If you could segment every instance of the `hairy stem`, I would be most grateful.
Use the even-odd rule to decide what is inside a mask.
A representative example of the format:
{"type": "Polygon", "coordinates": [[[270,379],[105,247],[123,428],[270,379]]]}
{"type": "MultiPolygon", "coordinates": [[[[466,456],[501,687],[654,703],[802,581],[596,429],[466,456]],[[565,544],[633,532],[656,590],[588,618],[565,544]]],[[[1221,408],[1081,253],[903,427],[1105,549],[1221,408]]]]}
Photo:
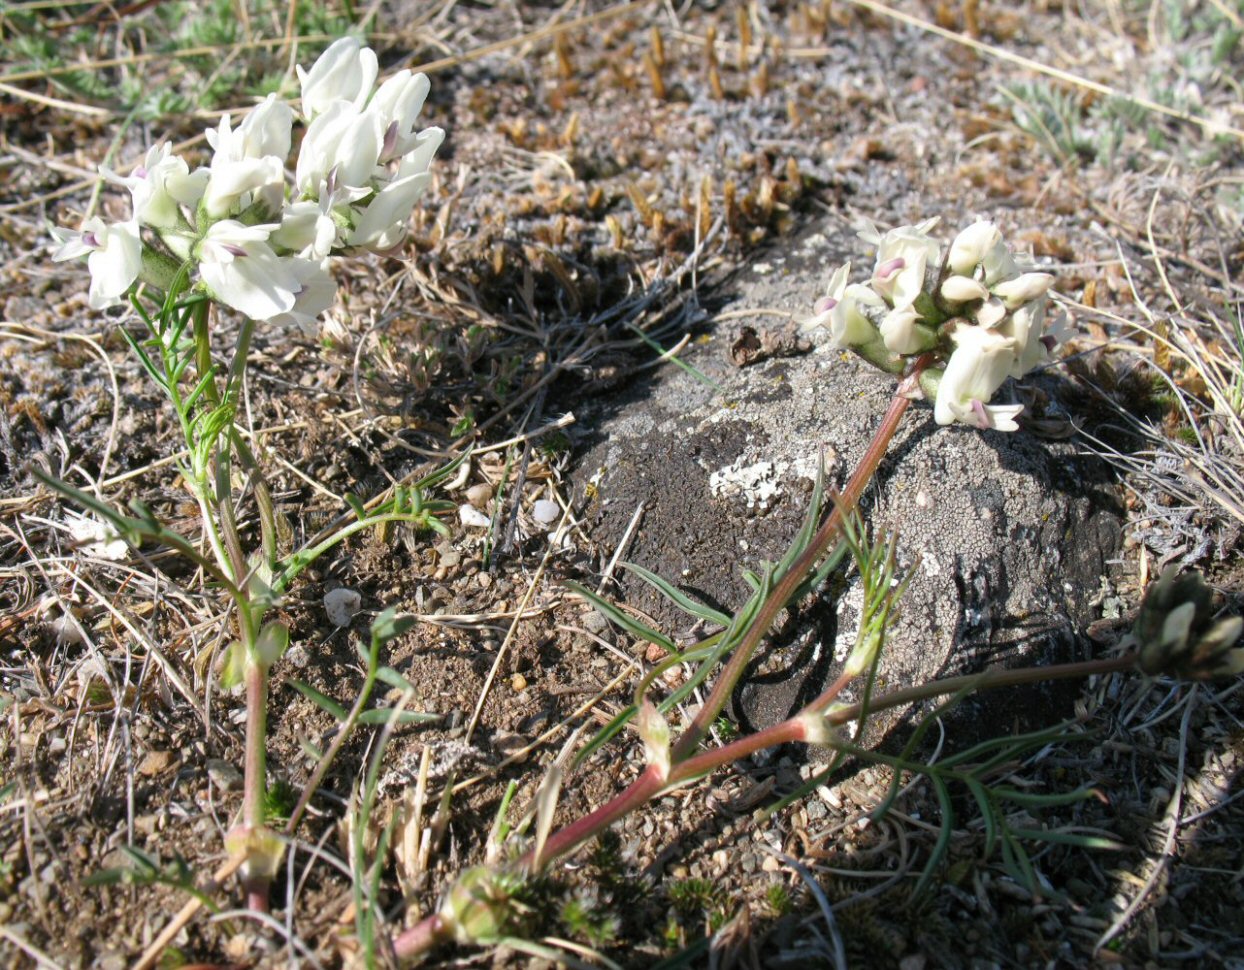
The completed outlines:
{"type": "MultiPolygon", "coordinates": [[[[265,804],[266,786],[266,720],[268,693],[268,666],[254,658],[248,648],[246,681],[247,716],[244,769],[244,784],[242,826],[248,832],[257,833],[262,830],[266,820],[265,804]]],[[[248,907],[259,912],[268,912],[269,880],[266,867],[254,867],[243,878],[248,907]]]]}

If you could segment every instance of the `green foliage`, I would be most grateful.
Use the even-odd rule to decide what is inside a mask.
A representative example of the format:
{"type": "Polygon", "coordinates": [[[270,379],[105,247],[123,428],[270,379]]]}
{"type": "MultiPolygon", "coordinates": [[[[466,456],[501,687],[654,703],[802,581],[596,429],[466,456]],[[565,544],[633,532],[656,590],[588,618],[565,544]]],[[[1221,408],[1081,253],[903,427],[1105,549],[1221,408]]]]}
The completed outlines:
{"type": "Polygon", "coordinates": [[[621,922],[618,916],[601,906],[600,901],[588,893],[581,892],[567,898],[562,904],[559,914],[559,920],[567,936],[581,940],[595,948],[602,948],[611,944],[618,938],[621,922]]]}
{"type": "Polygon", "coordinates": [[[667,886],[666,891],[671,904],[677,913],[684,918],[689,918],[714,911],[720,906],[723,900],[723,894],[712,881],[702,878],[689,878],[681,880],[673,881],[667,886]]]}
{"type": "Polygon", "coordinates": [[[925,776],[933,787],[941,815],[937,839],[913,892],[918,895],[930,886],[946,858],[957,817],[951,785],[960,787],[971,799],[982,821],[985,837],[982,859],[989,860],[997,852],[1008,875],[1035,896],[1048,894],[1032,865],[1028,846],[1035,843],[1072,845],[1095,850],[1123,848],[1119,843],[1096,832],[1083,832],[1072,826],[1045,827],[1034,813],[1071,806],[1100,795],[1093,788],[1046,794],[1028,792],[999,782],[1009,767],[1029,753],[1053,744],[1083,742],[1086,735],[1068,732],[1069,723],[1025,734],[1009,735],[988,739],[930,765],[911,757],[939,713],[957,704],[963,697],[957,695],[922,721],[900,756],[894,757],[846,746],[852,754],[896,768],[889,793],[872,813],[874,820],[886,816],[898,794],[903,770],[925,776]]]}
{"type": "Polygon", "coordinates": [[[194,870],[177,854],[169,863],[162,863],[158,856],[143,851],[131,846],[120,846],[121,851],[128,859],[129,865],[108,868],[89,875],[83,881],[86,886],[111,885],[164,885],[184,892],[196,898],[212,913],[218,912],[219,908],[211,898],[197,888],[194,870]]]}
{"type": "MultiPolygon", "coordinates": [[[[159,124],[199,109],[215,110],[289,88],[285,34],[289,6],[272,0],[244,0],[246,16],[241,16],[235,0],[210,0],[206,2],[167,2],[142,6],[118,19],[105,49],[118,54],[130,49],[141,55],[157,55],[153,65],[133,66],[122,63],[99,70],[72,66],[101,50],[100,36],[94,23],[57,34],[48,29],[51,20],[45,11],[23,14],[19,7],[5,11],[10,66],[15,70],[43,72],[60,95],[86,103],[110,105],[141,120],[159,124]]],[[[315,58],[332,39],[357,29],[352,12],[334,5],[295,4],[294,37],[325,38],[299,44],[300,58],[315,58]]]]}
{"type": "Polygon", "coordinates": [[[1090,161],[1096,157],[1097,149],[1082,127],[1084,112],[1082,101],[1078,96],[1047,82],[1014,84],[1002,89],[1002,94],[1011,101],[1013,118],[1019,128],[1030,135],[1061,165],[1090,161]]]}
{"type": "Polygon", "coordinates": [[[790,911],[792,904],[791,894],[785,885],[781,883],[772,883],[766,888],[765,903],[770,913],[776,917],[781,917],[790,911]]]}
{"type": "Polygon", "coordinates": [[[269,784],[265,792],[265,816],[275,822],[284,822],[289,818],[297,803],[299,792],[293,785],[283,780],[276,780],[269,784]]]}

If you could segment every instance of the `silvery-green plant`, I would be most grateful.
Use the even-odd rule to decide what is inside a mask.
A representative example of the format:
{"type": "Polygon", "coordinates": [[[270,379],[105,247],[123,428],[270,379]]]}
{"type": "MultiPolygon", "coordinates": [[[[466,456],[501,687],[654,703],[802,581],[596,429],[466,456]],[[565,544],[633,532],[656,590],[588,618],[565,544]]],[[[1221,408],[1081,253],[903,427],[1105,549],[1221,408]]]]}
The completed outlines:
{"type": "MultiPolygon", "coordinates": [[[[749,578],[755,594],[732,617],[692,600],[671,584],[637,567],[629,567],[688,614],[722,629],[686,649],[580,586],[575,590],[637,637],[660,646],[671,655],[640,681],[634,701],[585,747],[579,762],[632,721],[645,749],[645,769],[621,794],[550,835],[514,864],[467,870],[447,891],[439,910],[396,936],[393,953],[406,959],[450,940],[487,944],[516,916],[515,875],[545,867],[656,797],[758,751],[788,743],[817,744],[837,752],[829,770],[808,784],[820,784],[848,754],[907,770],[925,770],[909,756],[923,728],[899,759],[870,752],[854,744],[871,712],[948,696],[954,701],[972,691],[1130,670],[1200,679],[1238,673],[1241,653],[1230,649],[1242,631],[1239,619],[1211,623],[1208,592],[1195,580],[1163,580],[1146,601],[1135,633],[1118,656],[1057,666],[1001,669],[931,681],[874,695],[875,674],[888,626],[907,583],[897,568],[893,542],[868,542],[856,507],[912,400],[931,398],[936,423],[1015,432],[1021,406],[990,403],[1009,377],[1021,377],[1049,358],[1063,321],[1046,319],[1050,274],[1022,272],[994,224],[982,221],[965,228],[946,249],[930,235],[936,219],[881,234],[870,226],[860,236],[878,248],[874,270],[867,283],[850,283],[850,263],[837,269],[807,328],[829,328],[831,346],[850,350],[901,380],[863,458],[820,527],[822,496],[818,482],[808,518],[782,561],[749,578]],[[866,591],[858,638],[841,674],[813,701],[782,723],[707,749],[702,746],[748,663],[784,608],[817,589],[849,550],[866,591]],[[660,702],[646,696],[662,671],[682,662],[698,665],[681,686],[660,702]],[[715,679],[691,721],[675,731],[666,715],[715,673],[715,679]],[[862,701],[850,705],[837,701],[849,682],[866,678],[862,701]]],[[[1054,737],[1050,731],[982,744],[927,771],[943,809],[942,833],[921,883],[925,883],[949,841],[953,820],[947,785],[964,784],[975,796],[1010,868],[1022,875],[1028,863],[1017,839],[1035,837],[1100,848],[1110,843],[1062,833],[1019,832],[997,824],[1001,804],[1023,801],[1025,793],[987,786],[967,760],[983,751],[991,763],[1054,737]]],[[[1065,804],[1087,796],[1079,792],[1046,797],[1045,805],[1065,804]]]]}
{"type": "MultiPolygon", "coordinates": [[[[292,580],[315,558],[361,529],[398,520],[446,531],[435,516],[451,506],[423,500],[424,492],[448,473],[444,469],[369,511],[357,503],[353,520],[313,538],[307,546],[284,556],[278,548],[278,522],[259,458],[235,422],[255,328],[297,326],[310,332],[336,296],[330,260],[345,253],[391,250],[403,240],[413,206],[428,184],[430,163],[445,134],[438,128],[415,129],[429,87],[426,76],[402,70],[376,88],[377,55],[352,37],[334,42],[307,72],[300,68],[301,113],[272,94],[233,127],[230,115],[205,134],[213,153],[208,164],[193,168],[165,144],[154,145],[128,176],[100,167],[103,178],[131,193],[131,218],[113,224],[92,216],[77,230],[53,229],[55,261],[85,257],[91,276],[89,304],[97,310],[130,303],[145,331],[135,335],[122,324],[121,333],[176,413],[189,453],[180,471],[201,512],[204,546],[171,530],[138,503],[128,516],[99,499],[37,472],[45,482],[85,506],[132,546],[154,541],[171,547],[197,564],[232,599],[235,636],[224,657],[222,681],[228,686],[245,684],[247,703],[245,786],[241,819],[228,836],[229,850],[244,855],[243,878],[250,906],[265,910],[269,883],[282,854],[282,841],[265,823],[267,673],[288,647],[291,631],[280,621],[267,619],[292,580]],[[230,358],[218,361],[211,347],[213,306],[225,306],[242,316],[230,358]],[[260,526],[260,549],[245,550],[238,523],[247,492],[253,497],[260,526]],[[295,158],[290,159],[296,121],[306,126],[295,158]]],[[[113,533],[102,533],[87,520],[91,541],[103,541],[113,533]]]]}

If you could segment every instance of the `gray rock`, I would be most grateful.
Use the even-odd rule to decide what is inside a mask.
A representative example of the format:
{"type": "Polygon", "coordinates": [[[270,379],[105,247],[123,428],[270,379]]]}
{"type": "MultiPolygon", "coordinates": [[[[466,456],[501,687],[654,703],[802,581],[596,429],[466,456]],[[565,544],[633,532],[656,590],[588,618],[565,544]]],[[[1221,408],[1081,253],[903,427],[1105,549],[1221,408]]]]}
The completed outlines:
{"type": "MultiPolygon", "coordinates": [[[[828,485],[841,486],[860,459],[891,398],[895,382],[852,356],[823,348],[736,370],[728,363],[735,326],[718,330],[688,361],[720,386],[719,392],[674,366],[598,405],[610,413],[585,415],[582,425],[596,432],[575,474],[595,536],[609,546],[620,541],[638,505],[643,517],[622,555],[729,613],[750,594],[741,572],[781,558],[806,512],[819,460],[825,458],[828,485]]],[[[915,574],[885,648],[879,676],[885,689],[919,683],[935,676],[983,669],[987,664],[1053,662],[1084,654],[1080,631],[1098,615],[1093,603],[1122,538],[1115,496],[1102,470],[1078,455],[1074,445],[1039,440],[1029,431],[1007,434],[935,425],[930,404],[918,401],[908,412],[863,503],[871,528],[898,531],[900,562],[915,574]]],[[[862,591],[852,574],[831,581],[815,602],[778,621],[781,633],[759,652],[733,701],[745,729],[772,725],[817,695],[835,674],[854,642],[862,591]]],[[[837,259],[816,255],[831,244],[816,236],[782,266],[750,279],[727,309],[778,308],[806,316],[837,259]]],[[[668,634],[694,639],[694,622],[621,570],[622,598],[660,621],[668,634]]],[[[1049,723],[1054,695],[1006,693],[992,727],[1010,729],[1017,711],[1023,723],[1049,723]]],[[[785,326],[781,318],[758,314],[739,323],[756,328],[785,326]]],[[[892,728],[902,711],[879,720],[878,730],[892,728]]],[[[1042,377],[1043,390],[1057,396],[1057,380],[1042,377]]],[[[974,720],[982,713],[973,700],[965,707],[974,720]]]]}

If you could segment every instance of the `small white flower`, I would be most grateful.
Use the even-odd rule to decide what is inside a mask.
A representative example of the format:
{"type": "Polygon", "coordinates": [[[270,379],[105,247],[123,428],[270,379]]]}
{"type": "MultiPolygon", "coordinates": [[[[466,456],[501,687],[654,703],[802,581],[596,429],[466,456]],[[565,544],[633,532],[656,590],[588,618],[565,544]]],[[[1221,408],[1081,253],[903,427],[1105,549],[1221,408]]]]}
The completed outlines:
{"type": "Polygon", "coordinates": [[[309,119],[314,119],[323,112],[335,101],[348,101],[356,108],[362,107],[371,91],[378,73],[378,61],[373,49],[363,47],[358,38],[346,37],[335,41],[317,60],[308,72],[298,66],[297,72],[301,85],[301,105],[303,114],[309,119]]]}
{"type": "Polygon", "coordinates": [[[861,284],[851,284],[845,288],[842,298],[832,308],[829,321],[832,345],[840,349],[846,349],[868,343],[877,337],[877,328],[859,308],[865,306],[881,310],[886,308],[885,301],[868,286],[861,284]]]}
{"type": "Polygon", "coordinates": [[[943,298],[953,303],[963,303],[986,299],[989,295],[989,290],[980,282],[968,276],[960,275],[950,275],[942,284],[940,293],[943,298]]]}
{"type": "Polygon", "coordinates": [[[284,194],[284,173],[282,161],[274,156],[230,160],[226,156],[218,154],[213,160],[204,197],[204,205],[209,216],[216,218],[239,213],[258,203],[270,214],[280,211],[284,194]]]}
{"type": "Polygon", "coordinates": [[[229,114],[223,117],[217,129],[206,129],[205,136],[214,150],[213,168],[217,159],[226,162],[235,162],[244,159],[256,159],[272,156],[283,162],[290,152],[292,136],[293,113],[291,108],[272,94],[247,114],[237,130],[231,128],[229,114]]]}
{"type": "Polygon", "coordinates": [[[418,136],[414,134],[414,127],[430,89],[430,84],[425,74],[413,74],[408,70],[403,70],[385,81],[368,103],[368,110],[375,112],[382,119],[384,135],[384,158],[397,158],[405,155],[415,148],[418,136]]]}
{"type": "Polygon", "coordinates": [[[951,245],[948,258],[948,265],[953,272],[962,276],[971,276],[990,250],[1001,241],[1001,234],[996,225],[987,221],[978,221],[967,227],[958,234],[951,245]]]}
{"type": "Polygon", "coordinates": [[[948,425],[956,421],[980,428],[992,427],[998,430],[1016,430],[1014,419],[1023,406],[989,406],[988,401],[1010,374],[1016,355],[1016,341],[996,331],[967,324],[961,324],[953,330],[952,338],[956,345],[939,383],[935,405],[935,420],[940,425],[948,425]]]}
{"type": "Polygon", "coordinates": [[[124,297],[137,278],[142,268],[142,245],[137,221],[133,220],[124,223],[106,224],[97,216],[84,221],[81,232],[54,227],[51,231],[54,238],[59,244],[52,254],[53,261],[62,261],[86,255],[91,278],[89,293],[89,305],[94,309],[102,309],[124,303],[124,297]]]}
{"type": "Polygon", "coordinates": [[[996,328],[997,332],[1014,340],[1016,345],[1016,357],[1011,370],[1011,376],[1020,378],[1048,359],[1052,350],[1059,344],[1066,318],[1061,312],[1047,327],[1046,316],[1047,297],[1043,295],[1011,312],[1005,321],[996,328]]]}
{"type": "Polygon", "coordinates": [[[850,274],[851,263],[847,262],[834,271],[828,283],[825,296],[818,301],[814,309],[814,315],[801,322],[800,326],[801,330],[810,331],[830,326],[833,309],[843,297],[850,274]]]}
{"type": "Polygon", "coordinates": [[[167,143],[151,146],[142,162],[126,178],[101,165],[100,171],[108,181],[126,187],[131,193],[135,218],[139,224],[159,229],[173,229],[186,224],[179,208],[183,205],[193,208],[203,195],[208,177],[208,170],[200,168],[191,173],[185,159],[171,153],[171,148],[167,143]]]}
{"type": "Polygon", "coordinates": [[[879,328],[884,343],[887,349],[897,354],[904,355],[918,354],[929,348],[929,341],[926,335],[921,333],[916,326],[921,319],[912,305],[908,304],[890,309],[882,319],[879,328]]]}
{"type": "Polygon", "coordinates": [[[1038,272],[1023,274],[1013,279],[1001,281],[992,287],[993,294],[1004,301],[1008,309],[1014,309],[1039,297],[1043,297],[1053,284],[1054,278],[1051,274],[1038,272]]]}
{"type": "Polygon", "coordinates": [[[396,246],[405,236],[411,211],[431,180],[429,169],[432,157],[444,138],[444,132],[439,128],[428,128],[419,134],[416,147],[403,157],[393,178],[378,191],[376,195],[358,215],[353,229],[347,236],[346,243],[351,246],[383,251],[396,246]]]}
{"type": "Polygon", "coordinates": [[[376,174],[384,137],[383,121],[377,113],[359,110],[347,101],[334,101],[310,123],[301,144],[295,175],[296,184],[304,196],[311,196],[325,185],[332,187],[340,185],[355,187],[366,186],[376,174]]]}
{"type": "Polygon", "coordinates": [[[197,248],[201,278],[216,299],[255,320],[263,320],[292,311],[303,285],[289,260],[278,258],[267,241],[274,226],[247,226],[235,220],[222,220],[213,224],[197,248]]]}
{"type": "Polygon", "coordinates": [[[296,325],[308,336],[317,336],[317,322],[319,315],[333,305],[338,287],[329,271],[327,259],[318,262],[313,260],[296,257],[286,257],[282,261],[301,285],[294,295],[294,305],[289,311],[269,318],[269,322],[278,326],[296,325]]]}
{"type": "Polygon", "coordinates": [[[873,289],[892,307],[901,307],[912,303],[924,289],[926,270],[930,264],[936,265],[940,257],[940,244],[922,229],[928,222],[915,227],[905,226],[891,230],[880,239],[875,267],[871,283],[873,289]]]}
{"type": "Polygon", "coordinates": [[[995,327],[1005,319],[1007,312],[1006,306],[1000,298],[990,296],[975,309],[972,315],[978,325],[987,328],[995,327]]]}
{"type": "Polygon", "coordinates": [[[1005,242],[1000,237],[985,252],[981,262],[981,268],[985,285],[992,288],[1002,281],[1011,279],[1019,274],[1019,270],[1005,242]]]}

